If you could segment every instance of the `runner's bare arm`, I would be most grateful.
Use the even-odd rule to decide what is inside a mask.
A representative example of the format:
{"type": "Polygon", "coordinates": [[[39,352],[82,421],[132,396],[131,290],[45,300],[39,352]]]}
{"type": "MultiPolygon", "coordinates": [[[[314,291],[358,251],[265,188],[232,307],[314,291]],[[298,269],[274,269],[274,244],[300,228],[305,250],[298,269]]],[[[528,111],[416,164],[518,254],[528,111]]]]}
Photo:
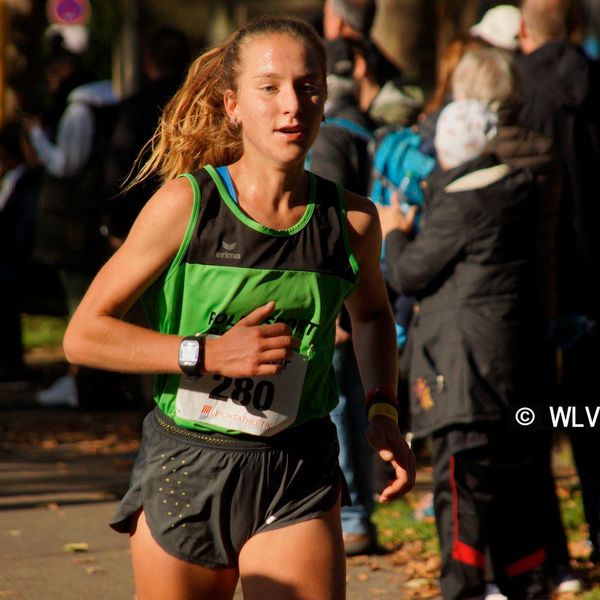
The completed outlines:
{"type": "MultiPolygon", "coordinates": [[[[185,178],[169,181],[149,201],[140,214],[126,240],[99,272],[72,318],[64,338],[64,348],[68,360],[73,363],[122,372],[171,373],[179,372],[178,353],[181,336],[164,334],[122,321],[122,317],[131,306],[171,263],[183,239],[192,210],[192,188],[185,178]]],[[[267,375],[279,372],[282,366],[270,363],[285,358],[296,342],[284,323],[259,327],[260,322],[274,309],[271,305],[258,308],[237,324],[215,344],[211,341],[207,343],[205,361],[207,370],[233,376],[267,375]]]]}
{"type": "Polygon", "coordinates": [[[370,200],[347,192],[347,203],[350,244],[359,265],[360,273],[359,283],[356,290],[345,303],[352,320],[352,332],[355,350],[365,391],[381,386],[395,391],[397,383],[397,352],[394,322],[379,264],[381,237],[376,208],[370,200]]]}
{"type": "MultiPolygon", "coordinates": [[[[360,268],[360,279],[356,290],[345,303],[351,317],[353,344],[365,391],[380,387],[384,387],[395,392],[397,385],[397,351],[394,322],[379,264],[381,251],[381,231],[376,209],[373,203],[366,198],[347,193],[347,201],[350,243],[360,268]]],[[[381,502],[386,502],[407,493],[415,484],[415,461],[414,456],[393,420],[385,416],[376,416],[370,421],[367,433],[368,440],[383,460],[390,462],[395,469],[396,479],[388,484],[379,497],[381,502]]]]}

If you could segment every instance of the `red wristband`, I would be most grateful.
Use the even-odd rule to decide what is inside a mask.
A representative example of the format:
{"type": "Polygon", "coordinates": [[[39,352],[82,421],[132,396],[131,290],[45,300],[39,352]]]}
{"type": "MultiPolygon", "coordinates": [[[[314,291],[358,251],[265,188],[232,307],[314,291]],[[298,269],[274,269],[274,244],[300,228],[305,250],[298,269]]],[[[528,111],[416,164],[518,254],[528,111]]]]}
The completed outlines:
{"type": "Polygon", "coordinates": [[[396,408],[398,404],[396,396],[390,389],[382,387],[376,387],[368,392],[365,397],[365,409],[367,413],[374,404],[379,403],[387,404],[396,408]]]}

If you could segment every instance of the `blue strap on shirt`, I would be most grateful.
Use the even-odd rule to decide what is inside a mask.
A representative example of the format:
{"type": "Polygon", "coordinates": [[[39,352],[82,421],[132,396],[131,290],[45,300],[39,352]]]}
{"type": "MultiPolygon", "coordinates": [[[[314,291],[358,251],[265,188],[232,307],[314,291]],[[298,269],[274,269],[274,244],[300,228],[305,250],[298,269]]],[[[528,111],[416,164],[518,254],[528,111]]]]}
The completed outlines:
{"type": "Polygon", "coordinates": [[[228,192],[233,201],[238,204],[237,196],[234,188],[232,179],[227,166],[220,166],[215,169],[219,175],[225,185],[228,192]]]}

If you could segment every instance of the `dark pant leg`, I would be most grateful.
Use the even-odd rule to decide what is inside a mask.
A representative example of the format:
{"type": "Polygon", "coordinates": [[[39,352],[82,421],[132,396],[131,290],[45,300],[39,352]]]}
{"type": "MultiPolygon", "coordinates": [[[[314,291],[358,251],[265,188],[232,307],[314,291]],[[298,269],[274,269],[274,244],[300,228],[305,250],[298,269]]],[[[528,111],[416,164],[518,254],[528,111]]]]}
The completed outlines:
{"type": "Polygon", "coordinates": [[[486,516],[486,526],[496,582],[504,593],[512,600],[547,599],[549,595],[545,566],[546,556],[546,515],[543,510],[550,492],[554,497],[554,491],[543,486],[544,478],[543,466],[547,458],[544,438],[533,432],[508,432],[504,431],[491,437],[490,449],[493,468],[492,490],[493,498],[486,516]]]}
{"type": "MultiPolygon", "coordinates": [[[[440,583],[444,600],[473,599],[482,599],[485,593],[485,542],[482,529],[481,500],[477,491],[477,475],[467,465],[464,452],[454,453],[445,435],[436,435],[433,439],[433,456],[434,502],[437,530],[440,543],[442,562],[440,583]]],[[[488,466],[483,460],[477,470],[485,471],[488,466]]]]}
{"type": "Polygon", "coordinates": [[[538,475],[544,455],[536,442],[531,447],[521,439],[515,439],[504,430],[494,429],[487,437],[488,442],[461,450],[455,443],[449,445],[447,436],[434,436],[434,498],[438,531],[442,555],[441,587],[444,600],[483,598],[485,584],[486,547],[492,558],[495,576],[498,583],[511,600],[548,598],[547,586],[544,568],[545,557],[543,521],[543,514],[540,509],[543,494],[538,475]]]}
{"type": "MultiPolygon", "coordinates": [[[[584,406],[589,406],[593,414],[596,406],[600,405],[600,393],[597,386],[595,374],[600,364],[600,343],[598,327],[573,347],[563,351],[562,403],[568,405],[579,405],[582,411],[584,406]]],[[[590,532],[590,539],[596,550],[600,550],[600,437],[597,430],[572,430],[570,437],[574,460],[580,481],[584,509],[590,532]]]]}
{"type": "Polygon", "coordinates": [[[12,376],[17,377],[24,368],[21,324],[21,301],[18,275],[0,266],[0,319],[0,378],[10,379],[12,376]]]}

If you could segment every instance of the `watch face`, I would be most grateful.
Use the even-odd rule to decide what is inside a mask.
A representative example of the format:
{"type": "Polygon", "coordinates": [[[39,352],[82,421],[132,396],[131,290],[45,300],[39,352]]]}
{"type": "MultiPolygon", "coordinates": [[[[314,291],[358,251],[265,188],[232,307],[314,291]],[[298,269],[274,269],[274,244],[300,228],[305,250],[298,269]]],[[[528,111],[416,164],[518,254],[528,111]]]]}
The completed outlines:
{"type": "Polygon", "coordinates": [[[180,347],[179,360],[182,365],[189,366],[194,366],[197,364],[199,356],[199,348],[200,346],[199,341],[193,340],[182,340],[180,347]]]}

